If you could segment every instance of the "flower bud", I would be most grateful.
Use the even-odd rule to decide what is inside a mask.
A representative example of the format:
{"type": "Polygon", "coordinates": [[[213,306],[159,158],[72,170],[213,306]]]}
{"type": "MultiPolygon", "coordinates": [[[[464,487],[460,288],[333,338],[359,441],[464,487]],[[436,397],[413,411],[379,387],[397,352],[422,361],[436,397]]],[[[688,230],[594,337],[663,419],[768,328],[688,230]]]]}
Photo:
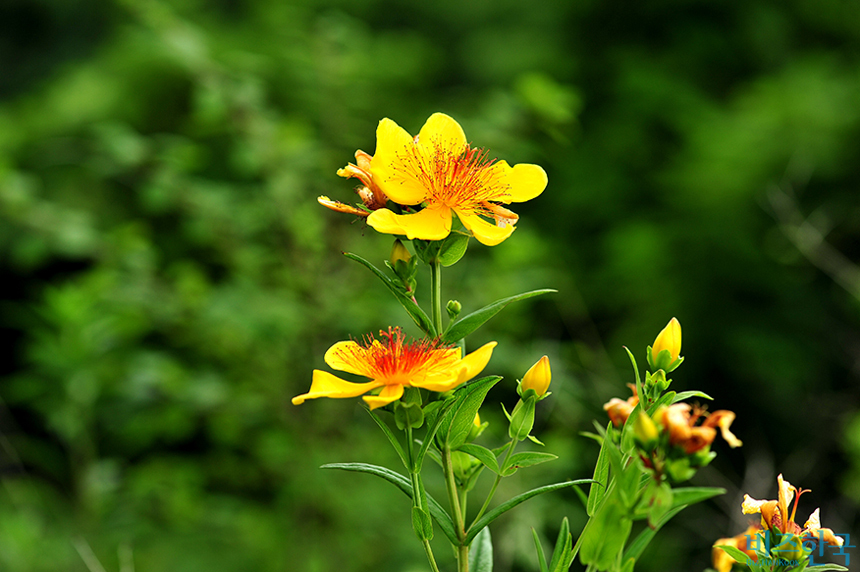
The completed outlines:
{"type": "Polygon", "coordinates": [[[667,325],[658,335],[650,349],[649,356],[649,363],[654,370],[661,369],[671,371],[671,367],[680,356],[682,336],[680,324],[677,319],[673,317],[667,325]]]}
{"type": "Polygon", "coordinates": [[[644,410],[640,410],[638,414],[635,418],[633,424],[634,437],[636,441],[643,449],[650,450],[656,442],[659,436],[659,431],[655,423],[651,418],[644,410]]]}
{"type": "Polygon", "coordinates": [[[454,320],[458,317],[462,310],[462,306],[460,302],[456,300],[449,300],[446,306],[446,310],[451,320],[454,320]]]}
{"type": "Polygon", "coordinates": [[[519,388],[519,392],[521,396],[529,389],[533,390],[538,397],[543,397],[546,393],[551,381],[551,372],[549,358],[545,355],[528,370],[521,381],[519,388]]]}
{"type": "Polygon", "coordinates": [[[408,250],[405,246],[400,239],[395,239],[390,256],[390,261],[392,265],[396,265],[398,261],[408,262],[411,258],[411,255],[408,250]]]}
{"type": "Polygon", "coordinates": [[[473,421],[473,425],[470,429],[469,433],[466,439],[466,443],[471,443],[481,435],[488,425],[488,422],[481,422],[480,417],[477,412],[473,421]]]}

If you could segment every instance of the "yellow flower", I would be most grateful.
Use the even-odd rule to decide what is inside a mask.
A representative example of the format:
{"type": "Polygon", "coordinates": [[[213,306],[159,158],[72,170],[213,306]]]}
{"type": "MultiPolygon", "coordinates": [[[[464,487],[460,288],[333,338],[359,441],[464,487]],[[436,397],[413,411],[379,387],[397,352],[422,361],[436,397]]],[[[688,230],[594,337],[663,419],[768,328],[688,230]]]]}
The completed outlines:
{"type": "Polygon", "coordinates": [[[736,415],[732,412],[727,410],[719,410],[709,414],[698,407],[694,409],[688,403],[678,403],[662,408],[655,412],[655,417],[668,431],[670,444],[682,447],[688,455],[711,445],[717,434],[716,428],[719,428],[724,440],[734,449],[743,443],[733,435],[729,428],[736,415]],[[697,427],[696,422],[702,418],[703,422],[697,427]]]}
{"type": "Polygon", "coordinates": [[[397,400],[403,395],[404,387],[417,387],[439,392],[451,390],[480,373],[488,363],[497,342],[490,342],[461,359],[460,347],[451,347],[440,344],[437,340],[418,340],[406,342],[399,328],[389,328],[388,332],[380,331],[379,341],[371,335],[365,337],[362,344],[355,341],[344,341],[334,344],[326,353],[324,359],[331,368],[370,378],[369,382],[353,383],[321,370],[314,370],[312,384],[309,392],[292,398],[293,405],[302,404],[305,400],[322,397],[337,398],[357,397],[377,388],[382,388],[378,394],[363,397],[372,410],[397,400]]]}
{"type": "Polygon", "coordinates": [[[665,349],[669,351],[670,357],[670,363],[675,361],[680,355],[682,337],[680,324],[677,319],[673,317],[664,329],[658,335],[652,347],[652,355],[656,361],[660,352],[665,349]]]}
{"type": "Polygon", "coordinates": [[[531,388],[535,391],[538,397],[542,397],[546,392],[550,384],[551,378],[551,372],[549,358],[545,355],[528,370],[521,381],[520,387],[521,393],[531,388]]]}
{"type": "Polygon", "coordinates": [[[394,203],[407,206],[425,205],[420,211],[401,215],[384,208],[376,209],[367,219],[368,224],[381,233],[405,235],[410,239],[441,240],[448,236],[452,227],[452,210],[466,228],[483,244],[492,246],[500,243],[513,233],[518,216],[501,205],[530,200],[541,194],[547,185],[547,175],[539,165],[519,164],[512,167],[506,162],[490,159],[487,151],[470,146],[460,125],[453,118],[441,113],[434,113],[414,138],[392,120],[383,118],[377,129],[377,149],[370,163],[371,180],[394,203]]]}

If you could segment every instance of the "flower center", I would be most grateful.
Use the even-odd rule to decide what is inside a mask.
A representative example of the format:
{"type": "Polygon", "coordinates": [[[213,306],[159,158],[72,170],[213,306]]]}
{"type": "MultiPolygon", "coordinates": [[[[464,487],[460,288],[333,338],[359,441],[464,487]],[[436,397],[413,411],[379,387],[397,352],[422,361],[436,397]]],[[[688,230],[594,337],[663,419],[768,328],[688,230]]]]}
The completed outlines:
{"type": "Polygon", "coordinates": [[[438,340],[430,340],[426,339],[406,341],[399,327],[390,328],[386,331],[379,331],[380,339],[376,339],[372,334],[365,335],[360,346],[353,346],[342,351],[340,357],[364,371],[366,376],[389,385],[412,385],[412,381],[420,381],[430,374],[444,371],[454,365],[459,360],[456,352],[449,351],[452,346],[445,345],[438,340]]]}
{"type": "Polygon", "coordinates": [[[467,146],[461,154],[455,154],[450,147],[436,138],[426,143],[407,145],[402,152],[396,154],[397,160],[393,167],[399,177],[416,179],[427,191],[428,206],[441,205],[475,214],[490,215],[489,208],[484,203],[501,200],[509,195],[509,185],[502,182],[500,169],[493,168],[496,159],[490,159],[486,150],[467,146]]]}

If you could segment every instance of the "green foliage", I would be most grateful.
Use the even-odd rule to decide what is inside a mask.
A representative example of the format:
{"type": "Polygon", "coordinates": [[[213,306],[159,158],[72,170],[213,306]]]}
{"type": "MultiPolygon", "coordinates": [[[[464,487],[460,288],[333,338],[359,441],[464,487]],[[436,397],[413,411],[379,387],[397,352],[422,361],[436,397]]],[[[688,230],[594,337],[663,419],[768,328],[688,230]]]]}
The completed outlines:
{"type": "MultiPolygon", "coordinates": [[[[856,530],[860,479],[857,354],[858,137],[857,4],[835,0],[637,3],[442,2],[419,8],[408,2],[178,2],[12,0],[0,6],[0,60],[0,267],[3,273],[2,328],[6,336],[0,394],[2,492],[0,496],[0,569],[12,572],[86,569],[70,538],[83,538],[107,570],[119,570],[127,553],[138,570],[404,570],[423,560],[418,549],[394,548],[383,564],[378,546],[412,546],[410,526],[390,527],[387,503],[402,501],[382,484],[347,502],[328,493],[352,482],[316,467],[349,453],[384,464],[384,440],[352,402],[315,403],[315,409],[290,407],[331,343],[400,321],[403,310],[360,265],[343,266],[340,249],[374,260],[391,242],[314,202],[319,194],[350,202],[352,183],[334,175],[361,148],[373,152],[375,122],[387,116],[414,130],[429,113],[441,109],[461,120],[472,140],[503,160],[539,163],[549,174],[550,186],[539,199],[514,209],[522,216],[512,240],[493,248],[470,247],[470,272],[454,264],[448,274],[465,309],[552,283],[560,294],[508,307],[479,334],[501,342],[492,366],[509,381],[519,376],[527,352],[553,356],[556,406],[536,415],[541,438],[563,457],[540,467],[561,479],[589,472],[598,451],[577,444],[576,436],[628,375],[620,343],[652,339],[654,328],[675,314],[686,323],[687,379],[738,413],[737,428],[748,449],[713,462],[727,476],[744,474],[745,459],[771,459],[786,472],[816,470],[806,483],[821,498],[822,515],[838,514],[843,530],[856,530]]],[[[709,543],[689,541],[688,528],[696,525],[699,539],[725,537],[727,525],[704,510],[687,512],[660,532],[672,549],[636,554],[636,570],[690,570],[704,567],[709,543]]],[[[535,513],[538,534],[552,534],[562,515],[579,513],[578,502],[563,498],[535,513]]],[[[499,543],[495,561],[527,568],[515,545],[499,543]]],[[[485,412],[491,438],[505,435],[502,415],[485,412]]],[[[607,489],[593,483],[588,500],[591,515],[607,489]]],[[[698,485],[720,484],[715,472],[700,472],[698,485]]],[[[604,473],[593,478],[606,484],[610,460],[600,452],[604,473]]],[[[513,386],[500,384],[492,391],[513,399],[513,386]]],[[[518,524],[501,519],[500,539],[518,524]]]]}

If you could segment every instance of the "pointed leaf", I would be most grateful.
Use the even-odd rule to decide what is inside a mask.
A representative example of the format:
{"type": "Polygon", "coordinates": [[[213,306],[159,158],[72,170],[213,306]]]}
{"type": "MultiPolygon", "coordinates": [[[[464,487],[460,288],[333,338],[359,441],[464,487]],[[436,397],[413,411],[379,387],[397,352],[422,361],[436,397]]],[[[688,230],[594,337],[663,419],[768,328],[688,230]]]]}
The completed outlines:
{"type": "Polygon", "coordinates": [[[419,328],[432,338],[436,338],[437,334],[431,320],[420,306],[419,306],[400,288],[398,284],[392,280],[367,260],[355,254],[344,252],[343,254],[348,258],[358,262],[366,267],[374,273],[385,285],[390,290],[397,300],[404,308],[419,328]]]}
{"type": "MultiPolygon", "coordinates": [[[[457,403],[453,397],[446,400],[432,409],[433,414],[428,416],[428,428],[418,453],[415,458],[416,468],[419,472],[422,466],[424,457],[427,453],[431,444],[434,442],[434,438],[446,414],[457,403]]],[[[430,404],[425,408],[425,412],[432,406],[439,402],[435,402],[430,404]]],[[[437,455],[438,461],[441,466],[441,457],[437,455]]]]}
{"type": "Polygon", "coordinates": [[[468,559],[468,563],[470,572],[492,572],[493,566],[493,554],[491,537],[489,529],[485,528],[477,535],[471,545],[468,559]]]}
{"type": "Polygon", "coordinates": [[[458,450],[466,453],[476,458],[488,468],[492,471],[497,474],[499,473],[499,467],[496,457],[491,450],[476,444],[463,444],[458,450]]]}
{"type": "Polygon", "coordinates": [[[610,465],[608,448],[615,446],[610,439],[604,438],[597,460],[593,477],[593,484],[591,485],[586,508],[588,516],[593,516],[604,495],[608,485],[609,465],[610,465]]]}
{"type": "Polygon", "coordinates": [[[641,554],[663,525],[684,509],[687,505],[684,505],[673,508],[667,512],[653,528],[649,527],[644,528],[632,543],[631,542],[624,554],[624,559],[637,559],[641,554]]]}
{"type": "Polygon", "coordinates": [[[807,566],[806,571],[820,572],[829,571],[848,571],[849,569],[845,567],[836,564],[832,564],[828,563],[828,564],[817,565],[813,566],[807,566]]]}
{"type": "MultiPolygon", "coordinates": [[[[572,543],[568,518],[564,516],[561,525],[549,566],[553,572],[562,567],[565,571],[569,569],[570,564],[564,565],[565,553],[570,554],[572,543]]],[[[573,488],[578,490],[578,487],[573,488]]]]}
{"type": "Polygon", "coordinates": [[[618,558],[629,536],[632,526],[632,520],[627,516],[628,510],[620,498],[620,494],[611,494],[601,505],[589,522],[592,526],[584,532],[579,555],[582,563],[587,566],[592,566],[598,570],[607,570],[618,558]]]}
{"type": "Polygon", "coordinates": [[[673,489],[673,499],[672,508],[682,505],[691,505],[722,494],[726,493],[725,489],[717,487],[683,487],[673,489]]]}
{"type": "Polygon", "coordinates": [[[380,428],[386,436],[394,448],[406,469],[409,470],[408,462],[406,456],[400,443],[387,424],[365,404],[362,401],[362,405],[374,421],[380,428]]]}
{"type": "Polygon", "coordinates": [[[725,545],[716,545],[716,547],[722,550],[728,554],[737,561],[741,563],[745,563],[749,557],[746,553],[739,549],[733,546],[725,545]]]}
{"type": "Polygon", "coordinates": [[[520,452],[512,455],[505,466],[501,469],[504,476],[508,476],[514,473],[517,469],[531,466],[557,459],[557,455],[541,452],[520,452]]]}
{"type": "Polygon", "coordinates": [[[494,316],[510,303],[548,293],[558,292],[553,289],[542,289],[524,293],[501,299],[463,317],[449,325],[449,326],[442,336],[442,340],[447,343],[455,343],[469,335],[494,316]]]}
{"type": "Polygon", "coordinates": [[[699,397],[704,399],[713,400],[713,398],[706,394],[700,391],[685,391],[677,394],[673,399],[673,403],[677,403],[686,399],[693,397],[699,397]]]}
{"type": "MultiPolygon", "coordinates": [[[[346,471],[367,473],[380,477],[396,486],[409,497],[413,498],[413,488],[409,478],[381,466],[362,463],[332,463],[321,466],[322,469],[337,469],[346,471]]],[[[428,511],[452,544],[459,545],[452,519],[436,500],[427,494],[428,511]]]]}
{"type": "Polygon", "coordinates": [[[453,405],[443,417],[436,435],[437,442],[441,447],[446,446],[454,450],[463,445],[474,423],[475,416],[483,402],[489,389],[501,380],[501,376],[489,376],[469,383],[455,391],[453,405]]]}
{"type": "Polygon", "coordinates": [[[557,490],[574,485],[590,483],[592,479],[579,479],[581,480],[570,481],[543,486],[518,495],[485,514],[481,519],[473,523],[469,529],[466,538],[466,543],[470,542],[481,530],[497,518],[509,510],[531,498],[540,494],[557,490]]]}
{"type": "MultiPolygon", "coordinates": [[[[536,550],[538,557],[538,561],[540,572],[549,572],[546,561],[542,546],[538,535],[536,530],[533,528],[531,529],[536,550]]],[[[487,527],[485,530],[489,530],[487,527]]]]}

